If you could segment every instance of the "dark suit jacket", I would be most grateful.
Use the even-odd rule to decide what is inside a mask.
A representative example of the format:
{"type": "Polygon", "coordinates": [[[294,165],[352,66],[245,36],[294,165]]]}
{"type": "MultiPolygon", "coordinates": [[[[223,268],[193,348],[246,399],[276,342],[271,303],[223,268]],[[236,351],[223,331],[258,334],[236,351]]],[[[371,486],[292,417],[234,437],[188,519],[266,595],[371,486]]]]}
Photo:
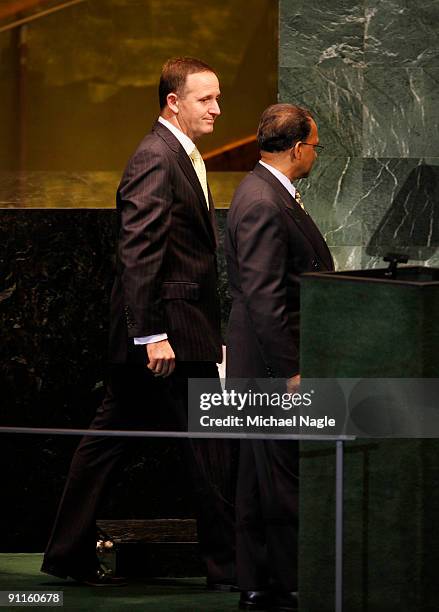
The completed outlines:
{"type": "Polygon", "coordinates": [[[126,167],[117,192],[117,205],[119,232],[115,281],[111,297],[110,328],[110,363],[125,362],[131,350],[132,338],[166,332],[178,360],[187,361],[221,361],[220,309],[217,295],[216,238],[214,207],[210,194],[210,211],[207,207],[202,189],[190,159],[179,142],[165,126],[157,122],[152,131],[142,141],[126,167]]]}
{"type": "Polygon", "coordinates": [[[300,273],[333,269],[332,257],[321,234],[309,215],[303,211],[284,186],[268,170],[258,163],[253,171],[248,174],[236,191],[227,217],[226,250],[230,289],[233,301],[227,332],[227,376],[232,377],[264,377],[269,376],[288,377],[299,373],[299,343],[300,273]]]}

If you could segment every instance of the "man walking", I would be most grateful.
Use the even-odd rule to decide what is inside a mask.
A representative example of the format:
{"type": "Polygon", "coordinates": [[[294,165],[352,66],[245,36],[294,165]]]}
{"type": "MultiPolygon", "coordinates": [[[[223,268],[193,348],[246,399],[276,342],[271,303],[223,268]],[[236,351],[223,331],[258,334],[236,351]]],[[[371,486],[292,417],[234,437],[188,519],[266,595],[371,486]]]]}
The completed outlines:
{"type": "MultiPolygon", "coordinates": [[[[212,132],[220,110],[218,102],[220,91],[217,75],[208,65],[198,59],[182,57],[170,60],[163,67],[159,87],[160,117],[150,133],[142,141],[127,165],[117,192],[119,227],[116,276],[111,298],[110,349],[110,369],[106,395],[90,429],[124,429],[141,424],[143,413],[171,407],[180,426],[185,428],[187,416],[187,380],[192,377],[218,378],[216,363],[221,361],[220,310],[216,290],[216,231],[214,206],[207,183],[204,163],[194,141],[212,132]]],[[[102,572],[95,555],[96,539],[95,518],[103,496],[125,447],[124,439],[101,437],[84,437],[75,453],[51,537],[45,553],[42,571],[60,577],[69,576],[88,585],[116,585],[117,579],[102,572]]],[[[208,587],[224,589],[234,581],[233,487],[230,446],[227,441],[193,440],[186,445],[188,465],[198,496],[198,532],[201,549],[207,565],[208,587]]]]}
{"type": "MultiPolygon", "coordinates": [[[[227,378],[286,378],[288,389],[292,390],[300,383],[299,348],[299,318],[300,312],[299,275],[304,272],[333,269],[332,258],[321,234],[304,208],[300,195],[292,182],[309,174],[315,161],[319,142],[317,126],[307,110],[288,104],[276,104],[266,109],[261,118],[257,136],[262,158],[242,182],[235,193],[228,215],[226,238],[226,250],[230,288],[233,300],[227,335],[227,378]]],[[[298,464],[298,447],[296,442],[267,440],[241,440],[236,506],[237,510],[237,570],[241,609],[286,612],[297,610],[298,464]]]]}

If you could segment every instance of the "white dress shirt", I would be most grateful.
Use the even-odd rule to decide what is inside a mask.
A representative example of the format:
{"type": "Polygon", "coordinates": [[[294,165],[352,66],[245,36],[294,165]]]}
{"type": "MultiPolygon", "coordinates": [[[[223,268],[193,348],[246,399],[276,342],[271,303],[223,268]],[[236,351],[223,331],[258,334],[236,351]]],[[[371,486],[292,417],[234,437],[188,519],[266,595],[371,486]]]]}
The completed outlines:
{"type": "Polygon", "coordinates": [[[188,156],[192,153],[196,146],[192,140],[178,128],[168,121],[161,116],[159,116],[158,121],[160,123],[170,130],[172,133],[178,140],[185,150],[188,156]]]}
{"type": "Polygon", "coordinates": [[[272,173],[281,183],[295,199],[296,189],[295,187],[288,177],[281,172],[277,169],[261,160],[260,159],[259,163],[272,173]]]}

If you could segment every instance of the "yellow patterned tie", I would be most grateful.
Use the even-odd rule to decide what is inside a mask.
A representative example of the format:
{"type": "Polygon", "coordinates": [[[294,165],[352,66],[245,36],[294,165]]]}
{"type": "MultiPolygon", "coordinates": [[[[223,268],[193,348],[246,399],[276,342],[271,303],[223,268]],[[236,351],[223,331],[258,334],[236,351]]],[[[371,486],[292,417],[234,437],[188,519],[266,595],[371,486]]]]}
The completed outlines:
{"type": "Polygon", "coordinates": [[[196,173],[204,193],[205,198],[208,209],[209,207],[209,203],[207,182],[206,171],[204,162],[202,157],[200,153],[196,147],[189,156],[193,164],[196,173]]]}
{"type": "Polygon", "coordinates": [[[295,199],[300,206],[304,211],[305,212],[307,212],[305,208],[299,191],[296,188],[295,195],[295,199]]]}

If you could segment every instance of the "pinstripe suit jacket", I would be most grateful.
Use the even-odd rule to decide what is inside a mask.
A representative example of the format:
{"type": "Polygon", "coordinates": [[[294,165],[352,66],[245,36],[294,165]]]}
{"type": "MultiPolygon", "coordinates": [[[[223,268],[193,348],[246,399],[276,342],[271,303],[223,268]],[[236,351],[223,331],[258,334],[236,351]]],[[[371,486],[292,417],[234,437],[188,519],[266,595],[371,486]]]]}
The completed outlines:
{"type": "Polygon", "coordinates": [[[190,159],[179,142],[165,126],[157,122],[150,133],[142,141],[124,171],[117,193],[117,207],[119,232],[116,265],[116,277],[112,292],[110,318],[110,362],[116,363],[125,362],[132,351],[132,338],[166,332],[178,361],[221,361],[220,309],[217,293],[216,248],[217,244],[214,205],[209,191],[210,211],[206,205],[204,194],[190,159]]]}

